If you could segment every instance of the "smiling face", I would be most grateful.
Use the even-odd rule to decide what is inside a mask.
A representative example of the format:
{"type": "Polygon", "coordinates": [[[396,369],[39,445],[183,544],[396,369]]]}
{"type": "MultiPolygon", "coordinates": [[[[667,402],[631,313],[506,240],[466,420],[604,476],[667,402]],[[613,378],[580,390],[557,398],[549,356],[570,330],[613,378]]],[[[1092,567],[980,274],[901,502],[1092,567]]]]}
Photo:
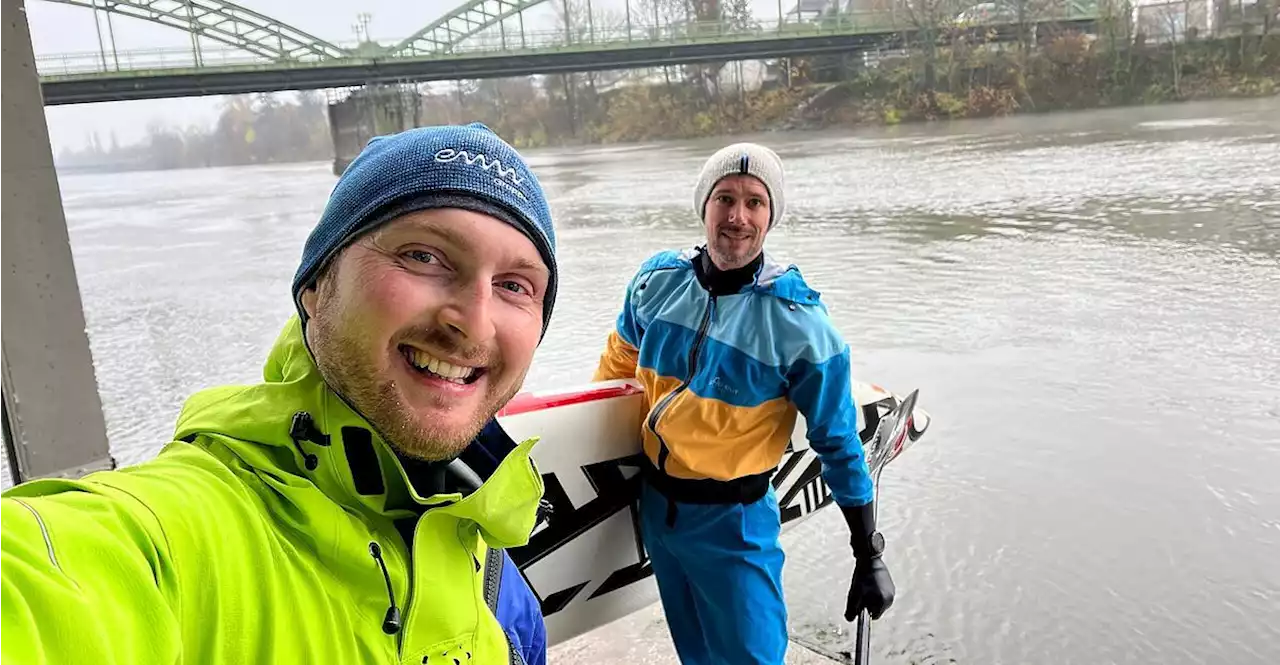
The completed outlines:
{"type": "Polygon", "coordinates": [[[407,214],[382,226],[346,247],[301,299],[308,316],[307,339],[322,375],[397,451],[424,460],[450,459],[462,451],[491,417],[520,389],[542,333],[543,300],[550,274],[534,245],[521,231],[491,216],[460,209],[432,209],[407,214]]]}
{"type": "Polygon", "coordinates": [[[760,254],[769,227],[770,213],[770,202],[768,190],[759,179],[748,175],[730,175],[720,180],[713,188],[705,208],[704,218],[707,234],[708,250],[714,264],[722,270],[729,270],[745,266],[760,254]]]}

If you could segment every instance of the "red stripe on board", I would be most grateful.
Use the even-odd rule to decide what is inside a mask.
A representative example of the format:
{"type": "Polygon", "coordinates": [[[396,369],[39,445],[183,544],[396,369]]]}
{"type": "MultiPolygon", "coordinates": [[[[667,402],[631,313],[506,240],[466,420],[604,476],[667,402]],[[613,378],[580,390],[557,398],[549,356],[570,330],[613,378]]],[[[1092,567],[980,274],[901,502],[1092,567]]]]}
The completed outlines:
{"type": "Polygon", "coordinates": [[[597,388],[576,392],[549,394],[519,393],[502,409],[497,413],[498,417],[509,416],[556,407],[640,394],[644,391],[638,387],[630,384],[597,388]]]}

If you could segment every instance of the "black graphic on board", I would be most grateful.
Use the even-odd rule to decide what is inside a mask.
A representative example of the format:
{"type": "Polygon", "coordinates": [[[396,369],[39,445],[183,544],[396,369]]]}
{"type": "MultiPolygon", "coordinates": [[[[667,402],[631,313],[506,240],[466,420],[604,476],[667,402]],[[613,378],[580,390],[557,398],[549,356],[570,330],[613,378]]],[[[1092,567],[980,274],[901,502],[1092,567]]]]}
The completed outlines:
{"type": "MultiPolygon", "coordinates": [[[[553,553],[565,544],[624,510],[631,511],[635,552],[635,561],[612,572],[587,599],[595,598],[640,581],[654,574],[640,536],[637,499],[639,492],[639,473],[627,479],[623,468],[639,469],[640,456],[630,457],[594,463],[580,468],[598,496],[576,510],[555,473],[543,474],[545,490],[543,498],[550,506],[546,527],[533,535],[527,545],[508,550],[512,560],[522,571],[553,553]]],[[[830,503],[830,495],[821,476],[821,463],[809,449],[787,454],[771,482],[777,490],[793,475],[800,474],[779,502],[784,524],[830,503]],[[795,500],[800,494],[803,501],[795,500]]],[[[530,584],[539,599],[545,617],[554,614],[572,602],[591,581],[587,579],[545,595],[530,584]]]]}
{"type": "MultiPolygon", "coordinates": [[[[801,454],[794,454],[794,448],[789,444],[788,448],[792,451],[784,460],[778,471],[771,479],[771,483],[775,491],[780,490],[782,485],[795,469],[804,461],[805,455],[801,454]]],[[[785,523],[801,515],[799,507],[791,505],[789,497],[784,495],[779,501],[781,522],[785,523]]]]}
{"type": "Polygon", "coordinates": [[[518,567],[523,569],[541,560],[578,536],[605,521],[622,509],[629,507],[635,510],[634,504],[639,490],[640,455],[594,463],[580,468],[597,494],[595,498],[576,510],[555,473],[544,473],[544,498],[551,506],[546,528],[534,534],[527,545],[509,550],[509,554],[518,567]],[[630,479],[623,472],[623,467],[630,467],[638,471],[630,479]]]}
{"type": "Polygon", "coordinates": [[[548,596],[544,599],[540,599],[540,603],[544,616],[550,615],[562,609],[584,588],[589,584],[590,580],[588,580],[554,593],[548,596]]]}
{"type": "MultiPolygon", "coordinates": [[[[791,487],[779,500],[782,524],[803,516],[826,505],[831,502],[831,495],[821,474],[821,462],[812,451],[806,450],[791,457],[788,462],[795,461],[797,467],[803,466],[803,470],[799,472],[799,476],[791,487]],[[803,501],[796,503],[796,495],[803,495],[803,501]]],[[[775,482],[775,487],[780,486],[781,480],[775,482]]]]}

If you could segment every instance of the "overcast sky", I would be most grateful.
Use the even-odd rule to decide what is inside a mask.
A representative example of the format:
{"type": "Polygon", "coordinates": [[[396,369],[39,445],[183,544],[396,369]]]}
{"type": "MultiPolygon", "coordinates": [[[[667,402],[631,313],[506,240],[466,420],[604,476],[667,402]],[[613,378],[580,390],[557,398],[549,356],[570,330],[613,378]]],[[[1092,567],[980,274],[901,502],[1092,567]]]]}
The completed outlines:
{"type": "MultiPolygon", "coordinates": [[[[354,42],[353,26],[360,12],[370,13],[369,34],[376,42],[395,43],[464,2],[457,0],[242,0],[238,3],[330,42],[354,42]]],[[[210,125],[216,118],[222,97],[206,97],[54,106],[46,110],[54,152],[65,146],[81,148],[95,131],[104,144],[109,144],[112,132],[123,145],[141,139],[149,123],[156,121],[173,126],[210,125]]],[[[25,0],[36,55],[98,53],[98,31],[95,27],[95,12],[89,9],[41,0],[25,0]]],[[[190,48],[191,42],[188,32],[115,14],[111,20],[117,52],[172,48],[190,48]]],[[[550,6],[533,8],[526,14],[526,30],[555,29],[550,6]]],[[[753,0],[757,18],[770,19],[777,15],[777,0],[753,0]]],[[[110,50],[105,12],[96,12],[106,48],[110,50]]],[[[596,7],[616,4],[621,11],[623,0],[597,0],[596,7]]],[[[219,44],[201,42],[204,49],[217,50],[227,48],[219,44]]]]}

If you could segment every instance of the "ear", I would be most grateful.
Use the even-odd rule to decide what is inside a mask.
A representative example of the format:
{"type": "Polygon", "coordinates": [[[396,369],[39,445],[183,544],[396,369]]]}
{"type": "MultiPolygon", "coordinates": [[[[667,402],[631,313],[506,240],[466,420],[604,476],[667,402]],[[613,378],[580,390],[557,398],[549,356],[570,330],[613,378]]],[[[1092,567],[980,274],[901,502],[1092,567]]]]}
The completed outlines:
{"type": "Polygon", "coordinates": [[[305,288],[301,295],[300,301],[308,319],[314,318],[316,310],[316,303],[318,295],[315,285],[305,288]]]}

